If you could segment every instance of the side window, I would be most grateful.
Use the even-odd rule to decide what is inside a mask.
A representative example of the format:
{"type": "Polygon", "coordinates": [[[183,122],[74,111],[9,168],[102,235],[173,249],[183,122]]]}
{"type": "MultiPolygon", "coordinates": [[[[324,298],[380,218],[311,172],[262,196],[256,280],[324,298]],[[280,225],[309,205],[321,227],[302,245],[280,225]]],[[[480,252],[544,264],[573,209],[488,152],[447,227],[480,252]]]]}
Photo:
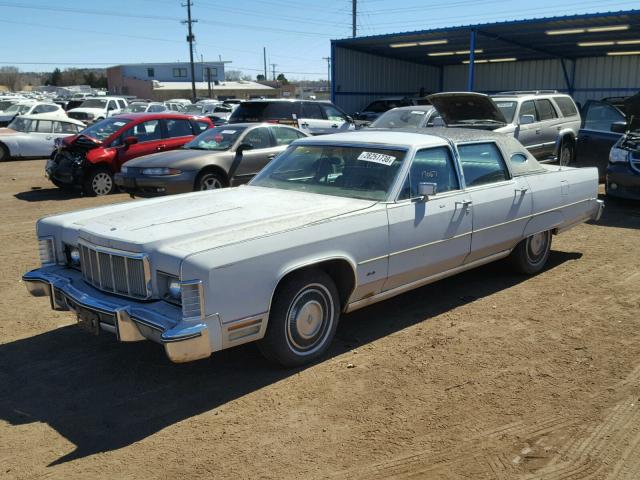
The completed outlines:
{"type": "Polygon", "coordinates": [[[134,137],[138,138],[138,142],[140,143],[159,140],[161,139],[161,129],[159,120],[153,120],[140,123],[128,129],[121,137],[123,139],[130,137],[134,137]]]}
{"type": "Polygon", "coordinates": [[[476,144],[458,145],[460,160],[467,186],[470,187],[503,181],[508,179],[508,175],[505,163],[499,150],[495,143],[480,143],[476,144]]]}
{"type": "Polygon", "coordinates": [[[345,117],[343,113],[339,110],[331,105],[322,105],[322,109],[323,108],[328,119],[332,121],[345,121],[345,117]]]}
{"type": "Polygon", "coordinates": [[[196,129],[195,133],[198,134],[208,129],[210,126],[208,123],[200,121],[195,121],[194,123],[196,127],[196,129]]]}
{"type": "Polygon", "coordinates": [[[324,119],[324,114],[323,116],[322,110],[319,104],[314,103],[304,102],[302,105],[302,109],[301,118],[320,119],[324,119]]]}
{"type": "Polygon", "coordinates": [[[539,100],[535,100],[536,110],[537,108],[539,118],[541,121],[554,119],[557,118],[557,114],[551,102],[547,99],[541,99],[539,100]]]}
{"type": "Polygon", "coordinates": [[[516,153],[512,155],[511,154],[510,160],[512,163],[519,164],[523,164],[527,162],[528,158],[525,154],[521,153],[516,153]]]}
{"type": "Polygon", "coordinates": [[[533,115],[534,119],[534,121],[538,121],[538,118],[534,103],[533,101],[525,101],[527,102],[523,102],[520,108],[519,116],[520,118],[524,115],[533,115]]]}
{"type": "Polygon", "coordinates": [[[618,111],[615,107],[604,103],[590,103],[587,112],[584,118],[584,128],[586,129],[607,132],[611,132],[611,124],[615,122],[624,121],[625,119],[624,115],[618,111]]]}
{"type": "Polygon", "coordinates": [[[126,105],[124,101],[122,100],[117,100],[117,105],[118,103],[119,108],[123,109],[126,108],[126,105]]]}
{"type": "Polygon", "coordinates": [[[39,133],[51,133],[53,128],[52,121],[44,120],[40,120],[39,119],[38,124],[36,131],[39,133]]]}
{"type": "Polygon", "coordinates": [[[52,105],[43,105],[40,107],[42,113],[45,113],[57,111],[58,109],[56,106],[52,105]]]}
{"type": "Polygon", "coordinates": [[[272,127],[272,131],[275,137],[276,145],[287,145],[296,140],[305,137],[303,133],[291,128],[283,127],[272,127]]]}
{"type": "Polygon", "coordinates": [[[418,186],[420,182],[428,182],[437,184],[437,193],[460,189],[459,184],[452,157],[449,149],[445,147],[437,147],[418,151],[413,159],[408,176],[400,194],[399,199],[413,198],[418,196],[418,186]]]}
{"type": "Polygon", "coordinates": [[[260,127],[249,131],[245,136],[243,140],[244,143],[247,143],[252,145],[254,149],[260,149],[267,148],[271,147],[271,139],[268,128],[264,127],[260,127]]]}
{"type": "Polygon", "coordinates": [[[563,116],[566,117],[576,116],[578,113],[575,105],[572,99],[568,97],[553,97],[553,98],[560,110],[563,116]]]}
{"type": "Polygon", "coordinates": [[[73,134],[77,133],[77,126],[74,124],[68,122],[56,121],[53,124],[53,132],[61,134],[73,134]]]}
{"type": "Polygon", "coordinates": [[[35,114],[45,113],[46,112],[45,107],[45,105],[39,105],[34,108],[32,113],[35,114]]]}
{"type": "Polygon", "coordinates": [[[166,120],[166,124],[168,133],[168,137],[174,137],[193,136],[193,130],[189,121],[185,119],[169,119],[171,120],[166,120]]]}
{"type": "Polygon", "coordinates": [[[116,101],[114,100],[110,100],[108,104],[108,110],[118,109],[118,105],[116,101]]]}

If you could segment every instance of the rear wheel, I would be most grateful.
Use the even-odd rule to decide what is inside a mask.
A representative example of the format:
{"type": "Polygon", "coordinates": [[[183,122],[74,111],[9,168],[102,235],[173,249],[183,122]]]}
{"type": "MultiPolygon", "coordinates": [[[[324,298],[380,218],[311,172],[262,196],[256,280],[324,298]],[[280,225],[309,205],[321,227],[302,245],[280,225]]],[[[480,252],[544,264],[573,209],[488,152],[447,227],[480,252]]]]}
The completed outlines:
{"type": "Polygon", "coordinates": [[[284,366],[291,367],[306,364],[322,356],[327,350],[335,334],[340,314],[340,303],[337,289],[331,277],[323,271],[314,269],[295,273],[283,280],[275,293],[265,336],[257,345],[265,357],[284,366]]]}
{"type": "Polygon", "coordinates": [[[10,153],[8,149],[4,144],[0,144],[0,162],[9,160],[10,158],[10,153]]]}
{"type": "Polygon", "coordinates": [[[510,259],[513,266],[519,272],[531,275],[540,272],[544,267],[549,257],[551,245],[551,231],[545,231],[530,236],[521,241],[516,247],[511,254],[510,259]]]}
{"type": "Polygon", "coordinates": [[[115,187],[113,176],[109,170],[104,167],[94,169],[88,174],[83,186],[85,194],[93,196],[99,196],[111,194],[114,191],[115,187]]]}
{"type": "Polygon", "coordinates": [[[211,171],[206,171],[199,174],[196,180],[195,185],[195,190],[203,191],[204,190],[213,190],[228,187],[226,179],[222,175],[217,172],[211,171]]]}
{"type": "Polygon", "coordinates": [[[569,139],[564,139],[561,144],[560,152],[559,157],[559,165],[564,166],[569,166],[574,161],[575,153],[575,146],[573,141],[569,139]]]}

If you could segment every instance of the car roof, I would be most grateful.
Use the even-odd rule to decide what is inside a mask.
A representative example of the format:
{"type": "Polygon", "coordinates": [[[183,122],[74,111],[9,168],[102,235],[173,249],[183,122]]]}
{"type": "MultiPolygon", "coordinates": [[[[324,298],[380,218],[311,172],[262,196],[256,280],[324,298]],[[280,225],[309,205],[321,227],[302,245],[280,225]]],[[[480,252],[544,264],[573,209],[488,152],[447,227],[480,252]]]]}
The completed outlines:
{"type": "MultiPolygon", "coordinates": [[[[436,108],[432,105],[410,105],[412,106],[408,106],[396,107],[390,110],[387,111],[389,112],[400,111],[429,111],[436,108]]],[[[383,115],[386,113],[388,112],[384,112],[383,115]]]]}
{"type": "Polygon", "coordinates": [[[62,118],[59,116],[44,113],[42,114],[35,114],[23,115],[18,118],[33,120],[38,120],[57,121],[70,123],[82,126],[84,126],[84,123],[78,120],[73,119],[69,117],[65,118],[62,118]]]}
{"type": "Polygon", "coordinates": [[[413,147],[414,146],[439,146],[447,144],[446,139],[440,136],[414,129],[368,129],[313,137],[296,140],[295,144],[329,144],[336,145],[356,143],[361,144],[377,144],[385,146],[413,147]]]}
{"type": "Polygon", "coordinates": [[[109,117],[112,118],[123,118],[133,120],[145,120],[168,119],[203,119],[207,117],[199,115],[195,115],[185,114],[177,112],[157,112],[153,113],[141,112],[133,112],[131,113],[119,114],[115,117],[109,117]]]}

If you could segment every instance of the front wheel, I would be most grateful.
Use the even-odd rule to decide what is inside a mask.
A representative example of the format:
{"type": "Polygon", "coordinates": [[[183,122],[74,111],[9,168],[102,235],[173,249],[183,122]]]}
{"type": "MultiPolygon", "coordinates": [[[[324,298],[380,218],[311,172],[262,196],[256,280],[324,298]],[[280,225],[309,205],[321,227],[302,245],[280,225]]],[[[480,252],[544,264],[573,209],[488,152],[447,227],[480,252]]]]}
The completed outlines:
{"type": "Polygon", "coordinates": [[[196,180],[195,185],[195,190],[201,191],[208,190],[213,190],[223,188],[227,186],[227,182],[219,173],[211,171],[206,171],[199,174],[196,180]]]}
{"type": "Polygon", "coordinates": [[[551,231],[545,231],[530,236],[521,241],[516,247],[511,254],[510,259],[513,266],[519,272],[530,275],[540,272],[544,267],[550,255],[551,241],[551,231]]]}
{"type": "Polygon", "coordinates": [[[340,314],[340,304],[338,292],[334,282],[329,275],[322,271],[313,269],[292,274],[281,283],[275,293],[265,336],[257,345],[265,357],[286,367],[293,367],[308,363],[322,356],[327,350],[335,334],[340,314]]]}
{"type": "Polygon", "coordinates": [[[96,168],[89,173],[84,183],[83,187],[85,194],[93,196],[101,196],[110,194],[114,191],[115,187],[113,176],[107,168],[96,168]]]}

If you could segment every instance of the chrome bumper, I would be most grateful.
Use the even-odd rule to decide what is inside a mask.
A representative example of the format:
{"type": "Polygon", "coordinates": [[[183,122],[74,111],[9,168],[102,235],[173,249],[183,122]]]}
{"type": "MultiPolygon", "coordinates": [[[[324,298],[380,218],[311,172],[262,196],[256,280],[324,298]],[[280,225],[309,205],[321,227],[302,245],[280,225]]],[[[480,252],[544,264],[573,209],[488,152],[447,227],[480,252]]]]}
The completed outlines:
{"type": "Polygon", "coordinates": [[[147,339],[163,345],[166,353],[171,361],[181,363],[208,357],[212,354],[208,326],[204,323],[182,322],[181,309],[162,301],[142,302],[103,293],[87,284],[82,279],[81,273],[75,270],[58,266],[52,266],[33,270],[23,275],[22,279],[31,295],[38,297],[49,296],[51,308],[55,310],[72,311],[79,315],[85,310],[91,312],[97,319],[100,329],[115,334],[120,342],[133,342],[147,339]]]}
{"type": "Polygon", "coordinates": [[[602,215],[605,205],[604,201],[602,200],[596,200],[597,204],[596,210],[592,218],[593,221],[599,221],[602,215]]]}

